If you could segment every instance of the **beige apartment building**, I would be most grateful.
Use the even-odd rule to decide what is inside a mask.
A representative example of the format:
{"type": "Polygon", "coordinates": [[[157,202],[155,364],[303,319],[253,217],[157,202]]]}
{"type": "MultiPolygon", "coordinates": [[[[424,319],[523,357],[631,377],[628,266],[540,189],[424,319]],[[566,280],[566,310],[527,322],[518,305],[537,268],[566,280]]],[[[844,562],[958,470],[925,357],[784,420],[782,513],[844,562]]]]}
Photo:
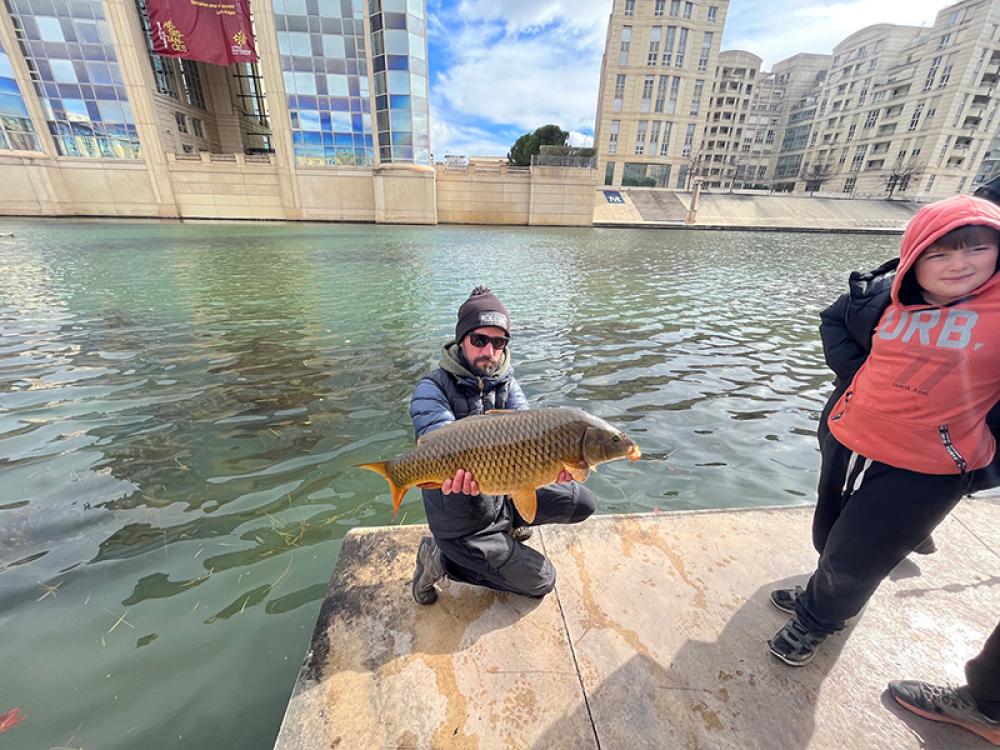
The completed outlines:
{"type": "Polygon", "coordinates": [[[767,173],[769,186],[781,187],[784,183],[775,179],[777,175],[799,174],[802,157],[807,146],[811,122],[814,117],[817,99],[816,95],[822,87],[832,60],[832,55],[800,53],[775,64],[770,74],[773,78],[779,104],[771,119],[774,133],[768,132],[767,139],[772,140],[775,146],[771,154],[767,173]]]}
{"type": "Polygon", "coordinates": [[[791,146],[807,142],[804,149],[783,148],[775,174],[776,184],[805,189],[807,181],[825,191],[865,197],[904,197],[916,200],[934,200],[970,190],[985,173],[980,169],[1000,124],[996,116],[1000,99],[997,89],[1000,71],[1000,0],[966,0],[940,10],[931,28],[879,24],[860,30],[837,45],[826,78],[815,94],[800,99],[797,111],[801,116],[791,146]]]}
{"type": "Polygon", "coordinates": [[[594,140],[598,158],[598,171],[605,185],[687,188],[701,145],[705,114],[717,66],[729,0],[613,0],[601,72],[594,140]]]}
{"type": "Polygon", "coordinates": [[[690,176],[697,174],[707,189],[765,188],[782,191],[839,193],[856,197],[903,197],[923,202],[967,191],[1000,169],[997,108],[1000,104],[1000,0],[966,0],[941,9],[931,27],[878,24],[858,30],[835,47],[832,55],[796,54],[763,72],[759,56],[743,49],[714,52],[722,34],[728,4],[660,2],[656,0],[615,0],[608,30],[595,131],[600,170],[606,185],[690,188],[690,176]],[[695,69],[676,65],[676,41],[681,22],[688,24],[687,38],[701,39],[703,51],[695,69]]]}
{"type": "Polygon", "coordinates": [[[720,52],[702,131],[701,148],[694,158],[698,161],[697,171],[705,187],[716,188],[754,186],[762,165],[765,175],[771,146],[764,143],[764,134],[770,121],[767,111],[774,95],[774,88],[761,74],[762,59],[749,52],[738,50],[720,52]],[[760,143],[755,143],[757,133],[761,133],[760,143]]]}

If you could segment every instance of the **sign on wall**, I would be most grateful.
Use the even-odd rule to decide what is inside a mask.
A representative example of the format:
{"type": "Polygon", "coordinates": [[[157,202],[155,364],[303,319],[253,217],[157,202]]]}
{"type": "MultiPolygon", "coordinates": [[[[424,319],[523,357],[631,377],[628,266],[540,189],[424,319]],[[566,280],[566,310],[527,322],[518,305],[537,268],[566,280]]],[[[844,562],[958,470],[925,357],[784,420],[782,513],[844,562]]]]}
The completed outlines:
{"type": "Polygon", "coordinates": [[[146,0],[154,54],[196,60],[225,66],[237,62],[254,62],[258,59],[251,30],[249,0],[146,0]]]}
{"type": "Polygon", "coordinates": [[[603,192],[607,202],[613,204],[624,204],[625,202],[619,191],[604,190],[603,192]]]}

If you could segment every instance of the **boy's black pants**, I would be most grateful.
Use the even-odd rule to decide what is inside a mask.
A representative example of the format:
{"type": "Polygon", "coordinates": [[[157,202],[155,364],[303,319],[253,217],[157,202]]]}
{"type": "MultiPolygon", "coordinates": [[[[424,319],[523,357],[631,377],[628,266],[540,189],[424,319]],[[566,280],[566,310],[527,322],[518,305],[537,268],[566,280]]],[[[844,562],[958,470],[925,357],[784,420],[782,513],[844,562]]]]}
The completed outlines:
{"type": "Polygon", "coordinates": [[[1000,622],[987,641],[981,653],[966,664],[965,672],[970,691],[975,699],[980,710],[992,719],[1000,720],[1000,622]]]}
{"type": "Polygon", "coordinates": [[[822,462],[817,505],[813,521],[813,543],[820,555],[819,563],[804,592],[796,601],[796,613],[804,625],[814,633],[824,635],[841,630],[846,620],[859,613],[881,582],[949,513],[969,487],[970,475],[931,475],[900,469],[859,456],[842,445],[827,430],[822,436],[822,462]]]}

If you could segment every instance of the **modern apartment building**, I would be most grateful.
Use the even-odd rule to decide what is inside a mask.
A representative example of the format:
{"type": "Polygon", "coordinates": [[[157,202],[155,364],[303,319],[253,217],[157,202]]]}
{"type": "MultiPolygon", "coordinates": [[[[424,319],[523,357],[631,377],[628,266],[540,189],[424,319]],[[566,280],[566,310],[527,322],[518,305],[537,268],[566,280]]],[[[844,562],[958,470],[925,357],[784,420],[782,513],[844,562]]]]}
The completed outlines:
{"type": "Polygon", "coordinates": [[[706,110],[718,62],[722,34],[729,0],[613,0],[602,67],[594,138],[598,159],[598,171],[606,185],[686,188],[692,168],[696,168],[706,110]]]}
{"type": "Polygon", "coordinates": [[[931,28],[879,24],[860,30],[836,46],[830,67],[817,91],[800,98],[791,115],[775,173],[776,185],[803,189],[822,186],[823,190],[870,197],[900,196],[919,200],[932,200],[971,190],[1000,123],[996,116],[1000,99],[997,89],[1000,71],[1000,0],[966,0],[940,10],[931,28]]]}
{"type": "Polygon", "coordinates": [[[251,8],[260,62],[224,66],[154,55],[144,0],[5,0],[0,19],[0,186],[0,212],[13,213],[344,219],[426,222],[436,219],[430,151],[425,0],[257,0],[251,8]]]}
{"type": "Polygon", "coordinates": [[[803,117],[811,119],[811,99],[807,92],[818,90],[832,57],[827,55],[799,54],[778,63],[770,73],[763,71],[761,58],[749,52],[724,50],[720,54],[712,95],[707,110],[698,172],[705,187],[715,189],[771,188],[775,183],[775,175],[779,166],[797,175],[801,160],[795,158],[806,146],[799,124],[803,117]]]}
{"type": "MultiPolygon", "coordinates": [[[[698,164],[697,171],[706,187],[714,188],[742,186],[755,180],[762,162],[766,169],[763,138],[760,144],[754,144],[755,136],[761,128],[761,58],[749,52],[737,50],[721,51],[713,79],[702,132],[701,148],[694,157],[698,164]]],[[[773,88],[769,86],[764,95],[767,100],[773,93],[773,88]]]]}

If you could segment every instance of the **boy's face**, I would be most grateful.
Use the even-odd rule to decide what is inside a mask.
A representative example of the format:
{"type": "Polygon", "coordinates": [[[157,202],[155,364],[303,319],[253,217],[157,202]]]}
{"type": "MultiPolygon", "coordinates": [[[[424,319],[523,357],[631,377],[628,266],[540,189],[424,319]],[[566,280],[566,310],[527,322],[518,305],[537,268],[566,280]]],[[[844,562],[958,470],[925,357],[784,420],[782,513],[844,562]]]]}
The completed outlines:
{"type": "Polygon", "coordinates": [[[977,244],[955,248],[932,245],[919,256],[914,267],[917,282],[924,292],[923,296],[929,304],[942,305],[964,297],[982,285],[997,271],[998,243],[995,236],[984,236],[977,244]]]}

